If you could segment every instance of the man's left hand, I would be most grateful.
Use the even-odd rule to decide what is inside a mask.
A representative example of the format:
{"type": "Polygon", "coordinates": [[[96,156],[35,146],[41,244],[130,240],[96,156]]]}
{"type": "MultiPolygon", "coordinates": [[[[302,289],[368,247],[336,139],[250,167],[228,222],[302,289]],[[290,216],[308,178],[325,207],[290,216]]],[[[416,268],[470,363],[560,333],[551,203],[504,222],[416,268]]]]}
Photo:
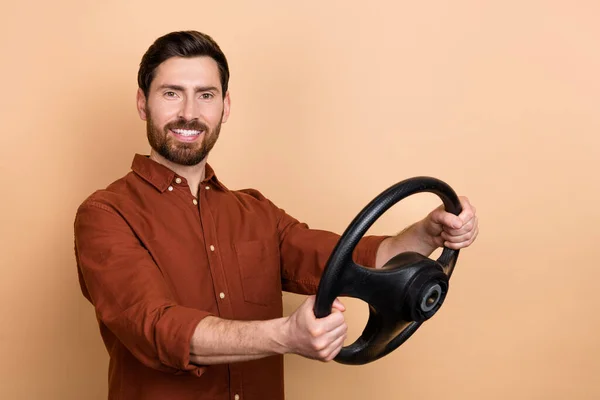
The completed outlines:
{"type": "Polygon", "coordinates": [[[433,245],[439,247],[444,246],[453,249],[461,249],[470,246],[475,240],[479,232],[478,223],[475,207],[471,205],[467,197],[461,196],[459,198],[462,208],[462,212],[457,216],[446,211],[442,205],[431,212],[423,221],[425,231],[433,245]]]}

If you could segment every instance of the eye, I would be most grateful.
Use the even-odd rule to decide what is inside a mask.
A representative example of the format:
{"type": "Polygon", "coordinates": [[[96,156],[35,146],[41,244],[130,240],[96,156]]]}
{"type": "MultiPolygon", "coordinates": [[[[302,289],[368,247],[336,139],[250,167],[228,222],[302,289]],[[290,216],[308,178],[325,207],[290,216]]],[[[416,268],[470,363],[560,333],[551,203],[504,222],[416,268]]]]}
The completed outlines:
{"type": "Polygon", "coordinates": [[[208,100],[214,97],[215,96],[211,93],[202,93],[201,96],[202,99],[207,100],[208,100]]]}
{"type": "Polygon", "coordinates": [[[168,91],[164,93],[164,96],[168,98],[173,98],[177,97],[177,94],[173,91],[168,91]]]}

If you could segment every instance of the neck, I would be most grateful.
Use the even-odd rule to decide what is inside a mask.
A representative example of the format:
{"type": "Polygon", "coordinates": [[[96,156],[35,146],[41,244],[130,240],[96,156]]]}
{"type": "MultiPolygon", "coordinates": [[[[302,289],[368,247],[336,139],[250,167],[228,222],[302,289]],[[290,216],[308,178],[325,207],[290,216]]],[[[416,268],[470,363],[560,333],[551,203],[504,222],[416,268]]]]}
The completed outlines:
{"type": "Polygon", "coordinates": [[[192,195],[197,196],[200,183],[205,179],[205,168],[207,157],[206,157],[198,164],[190,166],[182,165],[171,162],[152,149],[149,158],[165,166],[187,180],[192,195]]]}

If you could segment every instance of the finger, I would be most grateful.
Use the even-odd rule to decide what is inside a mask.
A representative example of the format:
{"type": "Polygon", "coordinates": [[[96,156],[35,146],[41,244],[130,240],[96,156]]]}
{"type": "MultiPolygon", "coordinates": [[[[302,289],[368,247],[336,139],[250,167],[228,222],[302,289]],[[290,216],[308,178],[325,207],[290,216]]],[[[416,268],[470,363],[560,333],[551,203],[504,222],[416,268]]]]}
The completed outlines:
{"type": "Polygon", "coordinates": [[[343,312],[347,309],[346,308],[344,304],[343,304],[339,298],[336,298],[333,303],[332,306],[333,308],[343,312]]]}
{"type": "Polygon", "coordinates": [[[460,235],[451,235],[445,232],[442,232],[441,236],[444,240],[444,245],[446,245],[449,243],[462,243],[468,241],[471,237],[473,233],[474,232],[468,232],[464,234],[460,235]]]}
{"type": "Polygon", "coordinates": [[[323,335],[323,339],[328,343],[330,343],[334,341],[339,337],[345,335],[347,332],[348,327],[346,323],[345,322],[340,325],[332,329],[327,331],[323,335]]]}
{"type": "Polygon", "coordinates": [[[344,343],[346,339],[347,335],[344,335],[334,341],[325,351],[325,361],[330,361],[334,359],[339,353],[343,347],[344,343]]]}
{"type": "Polygon", "coordinates": [[[470,209],[462,209],[464,210],[460,213],[458,217],[461,221],[464,224],[471,220],[474,216],[475,215],[472,209],[468,208],[470,209]]]}
{"type": "Polygon", "coordinates": [[[478,220],[476,215],[473,218],[464,224],[462,228],[458,229],[454,229],[444,228],[443,231],[444,232],[448,235],[455,236],[463,235],[470,232],[474,230],[474,228],[477,224],[478,220]]]}
{"type": "Polygon", "coordinates": [[[470,246],[474,241],[477,237],[479,232],[479,228],[477,227],[476,227],[472,235],[468,240],[461,242],[447,242],[443,245],[451,249],[457,250],[470,246]]]}
{"type": "Polygon", "coordinates": [[[347,334],[347,325],[345,324],[335,329],[330,332],[325,332],[318,336],[313,335],[312,344],[312,350],[318,353],[322,356],[328,354],[331,350],[331,344],[336,341],[338,341],[340,337],[345,337],[347,334]]]}
{"type": "Polygon", "coordinates": [[[461,198],[461,202],[462,210],[458,217],[459,217],[463,224],[466,223],[472,219],[475,215],[475,210],[473,206],[471,205],[466,197],[462,197],[464,198],[461,198]]]}
{"type": "Polygon", "coordinates": [[[344,341],[347,336],[347,324],[333,331],[328,333],[321,338],[324,345],[319,350],[326,355],[330,353],[335,347],[342,345],[344,341]]]}
{"type": "Polygon", "coordinates": [[[450,245],[460,245],[463,247],[472,243],[478,231],[478,227],[476,225],[473,230],[465,234],[452,236],[444,232],[441,236],[445,239],[444,246],[448,247],[450,245]]]}
{"type": "Polygon", "coordinates": [[[472,207],[470,201],[467,196],[457,196],[459,197],[459,201],[462,207],[463,208],[472,207]]]}
{"type": "MultiPolygon", "coordinates": [[[[333,305],[332,303],[332,308],[330,313],[329,315],[333,314],[334,313],[343,312],[346,310],[345,306],[339,299],[335,299],[333,305]]],[[[314,304],[311,307],[312,310],[314,305],[314,304]]],[[[308,303],[307,306],[309,305],[308,303]]],[[[314,303],[314,299],[313,302],[314,303]]]]}
{"type": "Polygon", "coordinates": [[[435,209],[430,215],[431,220],[433,223],[448,227],[448,228],[459,229],[463,226],[463,221],[457,216],[453,214],[449,213],[442,209],[435,209]]]}
{"type": "Polygon", "coordinates": [[[466,196],[460,196],[460,201],[461,205],[463,208],[468,207],[475,213],[476,212],[476,208],[475,207],[466,196]]]}
{"type": "Polygon", "coordinates": [[[328,332],[333,331],[341,326],[345,326],[345,320],[342,312],[335,311],[326,317],[318,320],[318,324],[320,324],[323,331],[328,332]]]}

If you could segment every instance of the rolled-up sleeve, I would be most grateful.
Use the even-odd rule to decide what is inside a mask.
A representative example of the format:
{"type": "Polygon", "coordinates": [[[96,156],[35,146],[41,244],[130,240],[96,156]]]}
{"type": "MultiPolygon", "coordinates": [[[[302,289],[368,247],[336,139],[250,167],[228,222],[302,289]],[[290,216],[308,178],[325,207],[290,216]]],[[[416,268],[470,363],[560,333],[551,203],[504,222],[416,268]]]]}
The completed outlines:
{"type": "Polygon", "coordinates": [[[74,225],[77,266],[83,293],[95,308],[97,317],[132,354],[146,366],[159,370],[176,374],[189,373],[199,376],[205,371],[206,366],[197,366],[190,363],[190,342],[197,325],[202,319],[211,314],[205,311],[184,307],[178,304],[149,252],[142,244],[123,217],[108,205],[97,202],[85,202],[78,210],[74,225]]]}

